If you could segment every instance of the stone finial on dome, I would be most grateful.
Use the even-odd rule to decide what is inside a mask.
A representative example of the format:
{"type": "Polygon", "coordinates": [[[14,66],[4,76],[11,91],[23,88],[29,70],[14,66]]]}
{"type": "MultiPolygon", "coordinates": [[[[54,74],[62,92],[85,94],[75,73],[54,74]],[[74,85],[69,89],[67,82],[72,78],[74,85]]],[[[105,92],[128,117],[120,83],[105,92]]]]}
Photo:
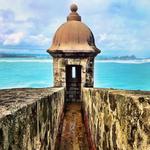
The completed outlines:
{"type": "Polygon", "coordinates": [[[72,4],[70,7],[70,9],[72,12],[76,12],[78,10],[78,6],[76,4],[72,4]]]}
{"type": "Polygon", "coordinates": [[[70,57],[72,54],[72,56],[77,53],[83,53],[95,55],[101,52],[100,51],[96,46],[95,44],[95,40],[92,32],[88,26],[81,22],[81,18],[77,12],[78,8],[76,4],[72,4],[70,7],[71,12],[67,18],[67,22],[63,23],[57,30],[53,39],[52,45],[51,46],[48,50],[48,52],[54,56],[55,54],[63,52],[64,54],[69,53],[70,57]]]}
{"type": "Polygon", "coordinates": [[[67,18],[67,21],[81,21],[81,18],[77,12],[78,8],[79,7],[75,4],[72,4],[70,7],[71,12],[67,18]]]}

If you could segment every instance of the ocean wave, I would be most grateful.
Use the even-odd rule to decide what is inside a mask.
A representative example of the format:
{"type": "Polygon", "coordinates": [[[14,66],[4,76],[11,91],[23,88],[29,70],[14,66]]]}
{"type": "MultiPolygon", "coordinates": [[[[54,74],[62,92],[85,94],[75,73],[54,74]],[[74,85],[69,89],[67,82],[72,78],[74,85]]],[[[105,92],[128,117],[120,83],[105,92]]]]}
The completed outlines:
{"type": "Polygon", "coordinates": [[[48,81],[43,81],[37,82],[39,81],[35,82],[37,81],[33,82],[27,82],[17,83],[13,85],[11,85],[0,87],[0,89],[5,89],[20,88],[39,88],[50,87],[51,85],[51,83],[46,82],[48,81]]]}
{"type": "Polygon", "coordinates": [[[131,64],[137,64],[150,63],[150,59],[143,59],[141,60],[96,60],[96,62],[101,63],[118,63],[131,64]]]}
{"type": "MultiPolygon", "coordinates": [[[[0,63],[15,63],[19,62],[20,63],[33,63],[31,62],[35,63],[33,62],[38,63],[51,63],[54,61],[51,59],[0,59],[0,63]]],[[[137,64],[150,63],[150,59],[142,59],[140,60],[95,60],[95,62],[102,63],[120,63],[133,64],[137,64]]]]}
{"type": "Polygon", "coordinates": [[[23,62],[28,63],[34,62],[41,63],[49,63],[53,61],[50,59],[2,59],[1,58],[0,63],[18,63],[16,62],[25,63],[23,62]]]}

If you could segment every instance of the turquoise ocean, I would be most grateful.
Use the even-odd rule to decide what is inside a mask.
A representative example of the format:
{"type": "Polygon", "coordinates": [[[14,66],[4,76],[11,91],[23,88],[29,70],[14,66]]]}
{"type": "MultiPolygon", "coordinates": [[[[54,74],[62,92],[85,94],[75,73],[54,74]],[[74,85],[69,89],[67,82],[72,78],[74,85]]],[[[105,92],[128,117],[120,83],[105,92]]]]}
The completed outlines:
{"type": "MultiPolygon", "coordinates": [[[[33,87],[31,88],[52,87],[53,85],[53,67],[52,60],[45,58],[0,58],[0,89],[15,88],[26,88],[33,87]]],[[[95,87],[106,88],[111,88],[135,90],[150,90],[150,61],[139,60],[127,61],[104,61],[96,60],[95,63],[94,70],[95,68],[94,79],[94,85],[95,87]]]]}

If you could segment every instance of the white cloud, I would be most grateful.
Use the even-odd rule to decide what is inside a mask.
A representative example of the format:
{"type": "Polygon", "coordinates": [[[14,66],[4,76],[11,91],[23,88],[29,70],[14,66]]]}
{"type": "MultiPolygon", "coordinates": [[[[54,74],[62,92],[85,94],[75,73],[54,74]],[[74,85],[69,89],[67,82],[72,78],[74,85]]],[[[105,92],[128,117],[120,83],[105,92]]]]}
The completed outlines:
{"type": "Polygon", "coordinates": [[[106,36],[109,36],[105,33],[103,33],[101,34],[95,37],[98,37],[96,39],[100,41],[100,42],[105,41],[108,37],[106,36]]]}
{"type": "Polygon", "coordinates": [[[141,8],[148,10],[150,9],[150,1],[148,0],[137,0],[135,1],[135,5],[136,5],[141,8]]]}
{"type": "Polygon", "coordinates": [[[79,11],[84,11],[85,12],[86,10],[87,13],[93,11],[94,12],[98,10],[99,11],[103,11],[107,9],[111,3],[111,1],[109,0],[94,0],[90,1],[84,0],[72,0],[70,4],[73,3],[77,4],[79,7],[79,11]]]}
{"type": "Polygon", "coordinates": [[[50,38],[49,38],[42,34],[37,34],[39,35],[32,35],[27,38],[28,43],[30,40],[30,43],[34,45],[38,45],[42,46],[46,45],[50,42],[50,38]]]}
{"type": "Polygon", "coordinates": [[[14,0],[16,1],[10,0],[0,0],[0,9],[11,10],[13,12],[14,12],[16,19],[20,20],[24,20],[28,18],[28,17],[32,15],[30,12],[31,11],[26,11],[25,6],[28,4],[23,0],[14,0]]]}
{"type": "Polygon", "coordinates": [[[145,49],[150,50],[149,39],[150,31],[149,27],[150,17],[150,0],[94,0],[90,1],[84,0],[68,0],[64,1],[46,0],[47,1],[39,0],[38,1],[32,0],[15,0],[15,5],[13,0],[0,0],[0,9],[3,9],[2,13],[0,13],[0,45],[4,44],[5,45],[11,44],[15,45],[24,43],[23,44],[28,46],[33,45],[37,47],[40,46],[49,45],[52,38],[56,30],[61,24],[65,22],[66,18],[69,13],[69,7],[72,2],[77,3],[79,8],[79,14],[81,15],[82,19],[92,30],[96,38],[95,39],[97,46],[103,51],[112,50],[112,51],[121,49],[123,51],[128,50],[129,53],[133,53],[137,54],[142,53],[145,49]],[[13,36],[17,33],[26,33],[26,35],[21,35],[13,36]]]}
{"type": "Polygon", "coordinates": [[[18,33],[13,33],[6,36],[6,38],[3,43],[3,45],[16,45],[20,44],[20,43],[23,39],[25,35],[25,33],[21,32],[16,32],[18,33]]]}

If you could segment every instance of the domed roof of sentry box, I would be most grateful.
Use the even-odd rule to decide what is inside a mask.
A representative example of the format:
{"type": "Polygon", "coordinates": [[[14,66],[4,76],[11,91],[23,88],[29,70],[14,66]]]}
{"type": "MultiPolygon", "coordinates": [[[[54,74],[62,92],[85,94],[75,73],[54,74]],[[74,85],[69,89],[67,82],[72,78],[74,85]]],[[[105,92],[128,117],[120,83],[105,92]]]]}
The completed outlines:
{"type": "Polygon", "coordinates": [[[71,10],[71,12],[67,18],[67,22],[61,25],[56,32],[54,37],[53,40],[52,45],[48,50],[49,53],[93,53],[97,54],[101,51],[96,47],[95,42],[95,40],[92,32],[85,24],[81,22],[81,18],[77,12],[78,8],[76,4],[72,4],[70,8],[71,10]]]}

